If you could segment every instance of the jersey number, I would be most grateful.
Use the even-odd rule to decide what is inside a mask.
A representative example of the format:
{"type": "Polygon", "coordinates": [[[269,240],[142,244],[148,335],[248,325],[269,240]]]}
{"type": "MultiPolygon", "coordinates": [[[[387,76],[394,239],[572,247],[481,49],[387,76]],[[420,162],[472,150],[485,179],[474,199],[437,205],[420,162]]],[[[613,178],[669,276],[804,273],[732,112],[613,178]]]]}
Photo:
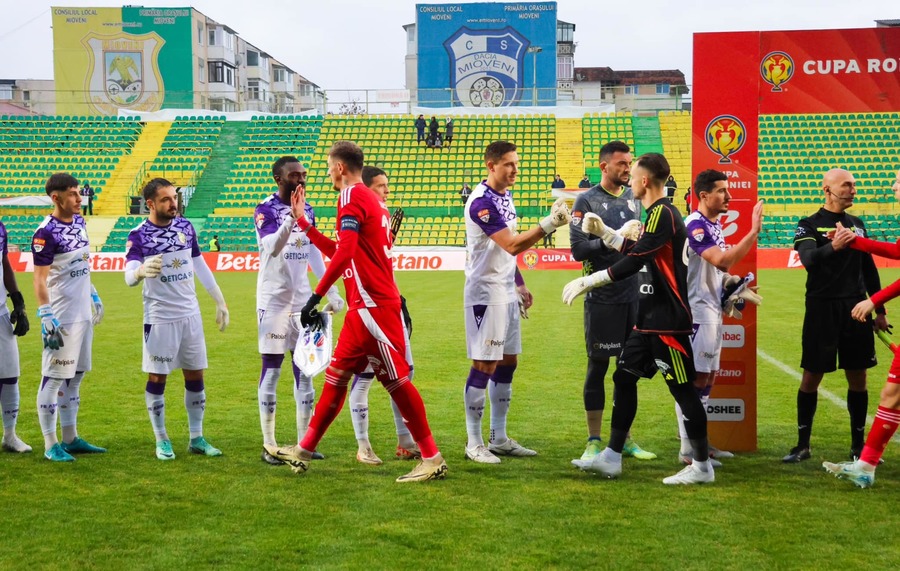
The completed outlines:
{"type": "Polygon", "coordinates": [[[382,228],[385,229],[387,243],[388,245],[384,247],[384,251],[387,258],[390,259],[392,258],[392,253],[390,245],[392,244],[392,239],[389,220],[387,216],[383,214],[381,221],[382,228]]]}

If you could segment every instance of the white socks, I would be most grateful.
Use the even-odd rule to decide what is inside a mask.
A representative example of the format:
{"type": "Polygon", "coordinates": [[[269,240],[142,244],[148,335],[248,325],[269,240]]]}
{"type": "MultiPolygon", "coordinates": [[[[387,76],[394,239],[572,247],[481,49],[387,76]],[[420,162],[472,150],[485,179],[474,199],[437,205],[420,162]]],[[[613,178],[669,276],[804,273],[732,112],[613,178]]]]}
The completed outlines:
{"type": "Polygon", "coordinates": [[[2,420],[4,436],[9,435],[14,435],[20,403],[20,397],[19,386],[17,382],[13,382],[10,384],[0,384],[0,410],[2,410],[2,420]]]}
{"type": "Polygon", "coordinates": [[[484,446],[482,431],[482,419],[485,406],[486,396],[486,389],[479,388],[471,386],[467,386],[464,390],[464,398],[466,413],[466,424],[468,440],[467,447],[484,446]]]}
{"type": "Polygon", "coordinates": [[[165,387],[165,383],[153,383],[147,382],[147,389],[154,388],[159,394],[145,390],[145,401],[154,434],[157,442],[168,439],[165,423],[165,401],[163,392],[165,387]]]}
{"type": "Polygon", "coordinates": [[[191,391],[186,388],[184,398],[185,406],[187,411],[190,437],[192,439],[202,436],[203,432],[203,422],[206,400],[205,390],[195,391],[191,391]]]}
{"type": "Polygon", "coordinates": [[[78,372],[73,378],[61,385],[58,405],[59,409],[59,418],[62,431],[62,440],[68,443],[73,441],[77,436],[77,416],[80,405],[80,385],[84,376],[84,372],[78,372]]]}
{"type": "Polygon", "coordinates": [[[350,391],[349,402],[352,422],[354,429],[356,440],[361,448],[371,447],[368,432],[369,422],[368,415],[369,411],[368,398],[369,391],[374,378],[367,375],[356,375],[350,391]]]}
{"type": "Polygon", "coordinates": [[[489,388],[491,407],[490,413],[491,425],[491,429],[490,442],[494,444],[503,444],[509,439],[506,432],[507,418],[510,406],[512,389],[512,383],[497,383],[492,380],[489,383],[489,388]]]}
{"type": "Polygon", "coordinates": [[[60,388],[64,381],[60,379],[47,377],[43,377],[38,392],[37,399],[38,419],[45,442],[45,449],[48,449],[58,442],[56,431],[57,417],[58,395],[60,388]]]}
{"type": "Polygon", "coordinates": [[[263,437],[264,445],[277,446],[277,441],[275,437],[275,420],[277,399],[276,392],[277,383],[281,372],[281,368],[272,368],[263,366],[264,368],[258,388],[258,400],[261,426],[263,437]]]}
{"type": "Polygon", "coordinates": [[[300,374],[294,380],[293,384],[296,407],[297,437],[297,443],[303,438],[309,424],[312,414],[315,401],[315,389],[311,378],[300,374]]]}

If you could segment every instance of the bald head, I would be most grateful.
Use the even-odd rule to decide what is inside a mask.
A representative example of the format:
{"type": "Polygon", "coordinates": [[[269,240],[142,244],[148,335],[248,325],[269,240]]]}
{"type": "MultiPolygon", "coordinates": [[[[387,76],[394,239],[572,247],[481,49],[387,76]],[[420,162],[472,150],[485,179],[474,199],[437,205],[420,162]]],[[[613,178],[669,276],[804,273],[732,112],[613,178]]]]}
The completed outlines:
{"type": "Polygon", "coordinates": [[[823,178],[823,189],[826,201],[825,208],[830,211],[840,213],[852,206],[856,193],[856,182],[854,177],[848,170],[840,168],[833,168],[826,172],[823,178]]]}

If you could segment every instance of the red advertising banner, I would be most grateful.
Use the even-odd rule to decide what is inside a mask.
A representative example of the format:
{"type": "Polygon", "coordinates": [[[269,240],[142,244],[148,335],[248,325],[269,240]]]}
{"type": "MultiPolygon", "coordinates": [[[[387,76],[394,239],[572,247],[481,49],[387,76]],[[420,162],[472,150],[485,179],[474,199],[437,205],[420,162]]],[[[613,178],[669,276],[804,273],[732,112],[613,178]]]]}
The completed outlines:
{"type": "Polygon", "coordinates": [[[759,48],[759,76],[763,82],[759,91],[759,114],[831,113],[898,111],[900,107],[900,28],[869,28],[862,29],[761,32],[759,48]]]}
{"type": "MultiPolygon", "coordinates": [[[[759,32],[694,34],[694,76],[692,122],[693,141],[692,164],[693,177],[703,170],[715,169],[726,173],[731,196],[730,210],[721,217],[726,242],[735,243],[749,231],[752,208],[757,200],[758,162],[758,119],[757,96],[761,80],[759,72],[759,32]]],[[[723,328],[723,348],[721,354],[723,376],[716,384],[707,409],[711,442],[720,449],[750,451],[757,448],[756,339],[757,307],[748,304],[741,320],[726,318],[723,328]]],[[[742,275],[757,270],[757,253],[755,248],[729,272],[742,275]]]]}

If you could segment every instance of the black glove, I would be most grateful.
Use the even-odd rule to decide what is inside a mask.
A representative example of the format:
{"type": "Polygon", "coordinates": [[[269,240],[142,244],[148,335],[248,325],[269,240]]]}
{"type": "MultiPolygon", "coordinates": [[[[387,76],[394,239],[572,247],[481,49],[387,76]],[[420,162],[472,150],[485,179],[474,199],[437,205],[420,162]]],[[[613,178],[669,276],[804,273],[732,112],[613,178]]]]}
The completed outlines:
{"type": "Polygon", "coordinates": [[[390,226],[391,233],[394,238],[398,235],[404,216],[404,212],[402,208],[397,208],[394,212],[391,217],[390,226]]]}
{"type": "Polygon", "coordinates": [[[304,328],[308,328],[315,331],[323,328],[324,322],[316,307],[323,297],[313,292],[306,304],[302,309],[300,313],[300,318],[301,324],[304,328]]]}
{"type": "Polygon", "coordinates": [[[400,297],[401,301],[401,308],[403,320],[407,329],[408,334],[411,339],[413,327],[411,317],[408,310],[405,298],[401,295],[400,297]]]}
{"type": "Polygon", "coordinates": [[[20,337],[25,335],[29,330],[29,323],[26,314],[26,310],[24,300],[21,292],[16,291],[8,294],[13,304],[13,309],[9,317],[11,323],[15,325],[13,334],[20,337]]]}

